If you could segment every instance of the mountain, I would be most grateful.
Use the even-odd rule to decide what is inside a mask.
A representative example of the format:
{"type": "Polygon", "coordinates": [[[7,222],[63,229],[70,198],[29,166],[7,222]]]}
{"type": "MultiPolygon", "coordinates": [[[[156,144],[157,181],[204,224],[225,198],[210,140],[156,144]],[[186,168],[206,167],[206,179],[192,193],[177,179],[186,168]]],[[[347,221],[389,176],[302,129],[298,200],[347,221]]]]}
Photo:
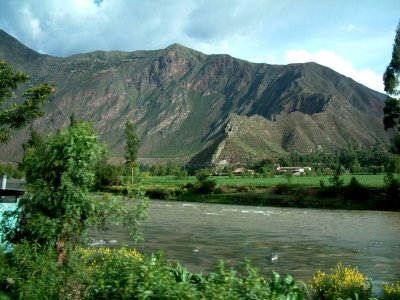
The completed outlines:
{"type": "MultiPolygon", "coordinates": [[[[199,165],[209,161],[235,163],[271,156],[276,157],[287,151],[308,152],[318,150],[330,152],[351,142],[367,146],[378,141],[389,142],[389,137],[382,126],[383,110],[385,96],[362,85],[326,67],[313,63],[281,65],[257,64],[234,58],[228,55],[209,55],[175,44],[161,50],[128,52],[114,51],[97,51],[63,58],[40,54],[26,47],[5,32],[0,30],[0,58],[9,62],[15,67],[30,74],[33,84],[44,82],[56,84],[57,91],[45,106],[46,116],[33,122],[33,126],[42,132],[53,132],[58,128],[68,125],[70,115],[74,112],[79,119],[92,121],[100,134],[101,140],[109,145],[112,156],[121,157],[124,151],[124,124],[127,119],[134,121],[141,140],[140,157],[148,160],[166,158],[181,159],[199,165]]],[[[16,132],[10,143],[3,147],[0,155],[3,159],[16,160],[21,158],[21,144],[26,137],[26,131],[16,132]]]]}

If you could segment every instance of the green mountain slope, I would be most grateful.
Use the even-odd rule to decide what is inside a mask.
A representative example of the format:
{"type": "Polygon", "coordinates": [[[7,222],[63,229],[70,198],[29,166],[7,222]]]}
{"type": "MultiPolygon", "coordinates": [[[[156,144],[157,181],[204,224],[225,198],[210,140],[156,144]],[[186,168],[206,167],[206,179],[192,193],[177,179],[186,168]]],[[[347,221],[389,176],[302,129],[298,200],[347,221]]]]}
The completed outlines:
{"type": "MultiPolygon", "coordinates": [[[[108,144],[114,156],[123,156],[124,124],[127,118],[135,122],[142,142],[139,156],[147,159],[164,157],[190,159],[198,163],[210,160],[226,160],[232,163],[262,156],[274,155],[295,149],[303,152],[318,149],[330,151],[349,142],[371,144],[378,140],[388,142],[389,138],[382,125],[384,96],[328,68],[314,63],[283,65],[254,64],[225,55],[206,55],[191,49],[175,44],[160,50],[127,52],[113,51],[107,52],[99,51],[62,58],[40,54],[26,47],[3,31],[0,31],[0,58],[31,75],[33,83],[42,82],[54,83],[58,89],[46,107],[46,115],[32,124],[41,132],[51,132],[68,124],[70,115],[74,113],[81,119],[92,121],[98,130],[102,140],[108,144]]],[[[3,148],[0,155],[3,159],[18,160],[21,156],[21,144],[26,137],[25,131],[15,133],[13,140],[3,148]]]]}

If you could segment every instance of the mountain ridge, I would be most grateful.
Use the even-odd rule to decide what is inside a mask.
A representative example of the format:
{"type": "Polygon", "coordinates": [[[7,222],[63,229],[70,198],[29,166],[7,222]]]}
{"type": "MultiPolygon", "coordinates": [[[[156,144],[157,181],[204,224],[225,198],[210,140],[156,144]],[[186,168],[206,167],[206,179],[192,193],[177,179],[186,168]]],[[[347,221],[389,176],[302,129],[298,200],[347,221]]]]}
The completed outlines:
{"type": "MultiPolygon", "coordinates": [[[[308,152],[320,149],[328,152],[352,142],[367,145],[379,141],[388,142],[390,137],[383,129],[382,121],[383,115],[384,95],[370,89],[326,67],[313,63],[282,65],[273,65],[253,63],[222,54],[207,55],[176,43],[160,50],[126,52],[118,51],[97,51],[60,58],[37,53],[0,30],[0,59],[8,60],[15,67],[30,74],[33,83],[48,82],[56,85],[57,91],[45,107],[46,115],[32,123],[34,127],[43,132],[50,132],[68,124],[69,116],[74,112],[79,118],[92,121],[100,134],[101,140],[109,145],[114,156],[123,156],[123,127],[127,118],[135,122],[142,142],[139,154],[143,158],[158,158],[163,157],[191,159],[198,157],[208,157],[202,163],[228,158],[230,164],[248,161],[249,157],[274,156],[292,150],[308,152]],[[241,121],[253,137],[230,138],[227,134],[227,128],[241,121]],[[201,155],[214,143],[220,154],[201,155]],[[270,126],[269,134],[262,135],[257,129],[270,126]]],[[[21,158],[20,144],[26,137],[26,132],[17,132],[12,141],[0,154],[4,158],[21,158]]]]}

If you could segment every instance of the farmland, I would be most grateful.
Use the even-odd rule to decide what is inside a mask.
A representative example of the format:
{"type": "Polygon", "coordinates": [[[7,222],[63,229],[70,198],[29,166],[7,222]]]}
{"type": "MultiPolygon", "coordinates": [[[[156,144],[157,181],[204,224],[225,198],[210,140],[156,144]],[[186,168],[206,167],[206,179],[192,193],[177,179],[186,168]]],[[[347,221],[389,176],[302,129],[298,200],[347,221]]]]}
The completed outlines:
{"type": "MultiPolygon", "coordinates": [[[[288,181],[283,175],[277,175],[272,178],[256,178],[252,177],[248,178],[238,176],[231,178],[227,176],[216,176],[212,177],[217,181],[217,186],[237,186],[260,187],[258,188],[267,187],[272,187],[281,184],[288,183],[288,181]]],[[[159,185],[160,186],[182,186],[188,183],[193,183],[197,180],[195,176],[190,176],[186,179],[178,179],[174,176],[153,176],[151,177],[146,177],[142,180],[145,186],[159,185]]],[[[362,185],[370,187],[383,187],[385,174],[375,174],[377,175],[369,174],[347,174],[340,177],[344,181],[344,185],[349,184],[352,177],[355,177],[362,185]]],[[[322,179],[325,185],[329,185],[329,179],[333,176],[293,176],[290,180],[290,184],[306,187],[319,187],[322,179]]]]}

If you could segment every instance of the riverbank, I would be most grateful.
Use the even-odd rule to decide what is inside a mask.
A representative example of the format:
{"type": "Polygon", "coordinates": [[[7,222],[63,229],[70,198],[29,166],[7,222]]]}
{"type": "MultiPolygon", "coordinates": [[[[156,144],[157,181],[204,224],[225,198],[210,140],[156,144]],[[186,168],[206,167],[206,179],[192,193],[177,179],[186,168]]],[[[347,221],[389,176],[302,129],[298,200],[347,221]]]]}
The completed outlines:
{"type": "Polygon", "coordinates": [[[193,202],[244,205],[263,206],[286,207],[309,208],[339,209],[358,210],[395,210],[387,200],[384,188],[380,187],[349,186],[343,187],[308,187],[286,184],[279,184],[274,187],[263,188],[243,186],[236,187],[228,186],[217,188],[214,192],[206,194],[197,193],[189,188],[167,187],[152,187],[146,190],[146,194],[152,199],[193,202]]]}

